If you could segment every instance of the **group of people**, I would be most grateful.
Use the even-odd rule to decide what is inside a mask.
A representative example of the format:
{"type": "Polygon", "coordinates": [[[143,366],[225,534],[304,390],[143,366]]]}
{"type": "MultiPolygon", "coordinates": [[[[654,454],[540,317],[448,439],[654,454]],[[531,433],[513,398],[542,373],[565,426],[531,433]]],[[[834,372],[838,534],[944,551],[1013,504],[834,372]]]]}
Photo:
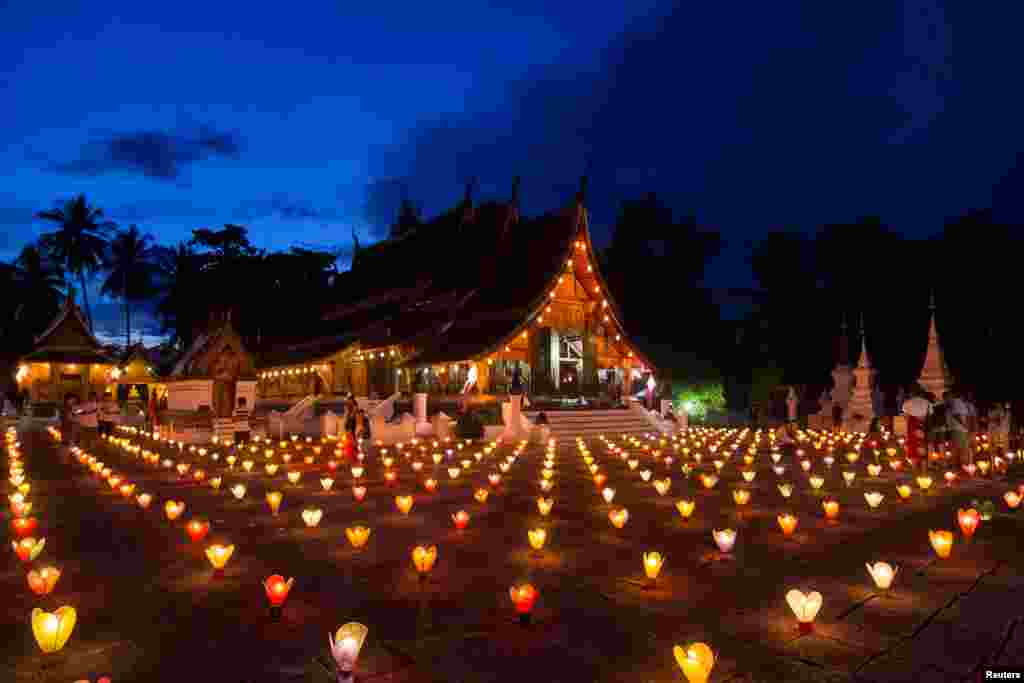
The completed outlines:
{"type": "Polygon", "coordinates": [[[359,451],[369,455],[372,436],[370,418],[364,409],[359,408],[358,403],[353,395],[349,394],[345,401],[342,417],[345,433],[343,452],[347,458],[354,458],[359,451]]]}
{"type": "Polygon", "coordinates": [[[927,444],[947,444],[957,462],[963,465],[973,462],[974,456],[972,436],[980,431],[986,431],[990,434],[992,446],[1004,452],[1010,448],[1011,416],[1010,405],[998,403],[989,411],[984,429],[977,409],[966,393],[958,388],[945,392],[940,401],[921,387],[915,385],[910,396],[900,408],[907,420],[906,452],[912,462],[917,464],[927,457],[927,444]]]}
{"type": "Polygon", "coordinates": [[[61,430],[66,443],[75,445],[83,443],[92,444],[98,435],[113,434],[115,416],[121,413],[120,407],[108,391],[100,401],[96,392],[89,392],[87,400],[81,401],[76,393],[66,393],[59,414],[61,430]]]}

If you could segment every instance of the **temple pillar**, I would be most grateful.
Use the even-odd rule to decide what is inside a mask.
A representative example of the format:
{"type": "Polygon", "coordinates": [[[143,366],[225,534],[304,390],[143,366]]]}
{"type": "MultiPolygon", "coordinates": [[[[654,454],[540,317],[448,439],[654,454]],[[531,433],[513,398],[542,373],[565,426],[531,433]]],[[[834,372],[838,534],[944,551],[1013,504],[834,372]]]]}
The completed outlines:
{"type": "Polygon", "coordinates": [[[582,360],[582,371],[579,380],[581,392],[585,395],[590,395],[595,396],[599,393],[598,389],[599,387],[597,367],[597,340],[588,325],[582,336],[583,349],[582,360]]]}

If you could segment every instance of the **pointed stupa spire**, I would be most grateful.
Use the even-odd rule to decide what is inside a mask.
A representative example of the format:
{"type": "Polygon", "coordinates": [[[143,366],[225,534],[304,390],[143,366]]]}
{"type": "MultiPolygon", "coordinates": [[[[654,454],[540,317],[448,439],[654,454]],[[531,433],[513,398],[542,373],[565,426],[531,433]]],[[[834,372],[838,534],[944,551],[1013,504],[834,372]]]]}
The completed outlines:
{"type": "Polygon", "coordinates": [[[934,291],[933,289],[930,293],[929,309],[930,313],[929,334],[929,344],[930,346],[934,340],[934,344],[938,344],[938,336],[935,318],[935,309],[936,311],[934,291]]]}
{"type": "Polygon", "coordinates": [[[462,219],[463,223],[468,223],[473,221],[475,217],[475,210],[473,204],[473,196],[477,180],[474,176],[466,184],[464,198],[462,206],[462,219]]]}
{"type": "Polygon", "coordinates": [[[860,320],[860,324],[861,348],[857,366],[869,368],[871,367],[870,359],[866,347],[866,337],[863,313],[861,313],[860,320]]]}
{"type": "Polygon", "coordinates": [[[843,313],[841,321],[840,335],[838,339],[837,359],[836,366],[849,367],[850,359],[849,340],[847,330],[847,325],[845,313],[843,313]]]}
{"type": "Polygon", "coordinates": [[[936,321],[934,291],[931,291],[929,304],[930,316],[928,341],[925,358],[918,382],[937,398],[941,398],[945,392],[952,384],[951,374],[946,363],[937,330],[936,321]]]}

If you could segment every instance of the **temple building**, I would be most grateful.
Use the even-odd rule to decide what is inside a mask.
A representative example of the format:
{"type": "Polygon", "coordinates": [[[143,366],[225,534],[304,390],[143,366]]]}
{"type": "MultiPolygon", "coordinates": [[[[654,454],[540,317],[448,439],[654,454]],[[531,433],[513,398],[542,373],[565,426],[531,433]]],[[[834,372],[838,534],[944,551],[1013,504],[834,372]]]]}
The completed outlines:
{"type": "Polygon", "coordinates": [[[112,375],[115,381],[115,397],[118,403],[128,403],[143,406],[148,402],[150,391],[162,392],[163,385],[143,345],[135,344],[129,348],[112,371],[112,375]]]}
{"type": "Polygon", "coordinates": [[[48,327],[35,338],[33,350],[19,359],[16,377],[20,389],[28,389],[30,403],[35,414],[46,405],[60,404],[66,395],[74,394],[84,401],[92,391],[101,396],[114,382],[113,374],[114,362],[103,352],[102,345],[90,331],[80,310],[68,297],[60,311],[48,327]]]}
{"type": "Polygon", "coordinates": [[[516,371],[532,395],[572,394],[595,395],[622,386],[627,394],[634,382],[655,369],[627,337],[619,310],[600,273],[590,236],[585,201],[585,181],[568,207],[532,219],[519,215],[518,180],[508,201],[474,204],[470,187],[460,205],[430,221],[406,226],[390,239],[356,250],[351,269],[336,277],[337,305],[326,311],[315,330],[290,341],[275,340],[272,351],[259,354],[258,393],[262,399],[293,399],[312,394],[351,392],[357,396],[385,398],[397,392],[461,393],[471,377],[482,394],[507,392],[516,371]]]}

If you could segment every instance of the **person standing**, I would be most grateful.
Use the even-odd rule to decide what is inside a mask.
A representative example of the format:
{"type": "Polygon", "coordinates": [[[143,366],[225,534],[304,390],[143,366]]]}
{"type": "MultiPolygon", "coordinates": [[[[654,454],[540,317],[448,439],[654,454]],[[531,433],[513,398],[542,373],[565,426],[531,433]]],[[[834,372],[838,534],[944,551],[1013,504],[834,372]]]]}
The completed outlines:
{"type": "Polygon", "coordinates": [[[79,424],[81,429],[80,436],[81,441],[89,448],[93,447],[96,442],[96,436],[98,431],[99,405],[96,392],[90,392],[87,401],[83,403],[76,413],[78,417],[79,424]]]}
{"type": "Polygon", "coordinates": [[[900,409],[907,420],[906,455],[916,470],[925,459],[926,454],[924,450],[926,446],[925,441],[926,434],[925,429],[926,421],[932,409],[931,402],[924,396],[924,392],[917,386],[911,388],[910,398],[903,402],[900,409]]]}
{"type": "Polygon", "coordinates": [[[113,435],[114,416],[120,412],[118,405],[113,399],[111,392],[107,391],[104,394],[102,402],[99,407],[98,422],[98,430],[100,435],[113,435]]]}
{"type": "Polygon", "coordinates": [[[369,417],[365,410],[360,409],[356,417],[355,434],[358,441],[360,451],[365,456],[369,456],[372,436],[369,417]]]}
{"type": "Polygon", "coordinates": [[[953,443],[954,456],[961,466],[972,462],[969,439],[970,435],[969,429],[970,417],[970,411],[966,403],[960,396],[959,392],[947,392],[945,396],[947,426],[953,443]]]}

